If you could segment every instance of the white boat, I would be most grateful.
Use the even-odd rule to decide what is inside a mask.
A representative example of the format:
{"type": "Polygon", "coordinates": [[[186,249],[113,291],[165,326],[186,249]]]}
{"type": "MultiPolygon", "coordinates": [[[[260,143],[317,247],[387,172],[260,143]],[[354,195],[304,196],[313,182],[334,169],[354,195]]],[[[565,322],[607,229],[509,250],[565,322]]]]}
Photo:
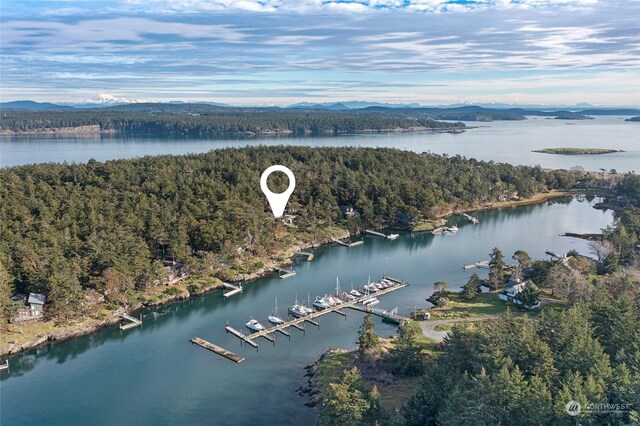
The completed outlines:
{"type": "Polygon", "coordinates": [[[386,288],[388,287],[384,284],[380,282],[374,282],[373,285],[379,290],[381,290],[386,288]]]}
{"type": "Polygon", "coordinates": [[[296,303],[289,308],[289,313],[296,317],[302,317],[308,315],[308,313],[306,309],[303,305],[296,303]]]}
{"type": "Polygon", "coordinates": [[[268,321],[273,324],[277,325],[279,324],[283,324],[285,321],[278,317],[277,310],[277,298],[275,301],[275,307],[274,312],[270,315],[268,317],[268,321]]]}
{"type": "Polygon", "coordinates": [[[383,278],[382,277],[381,282],[385,284],[389,287],[395,286],[395,283],[393,281],[386,279],[388,278],[383,278]]]}
{"type": "Polygon", "coordinates": [[[399,236],[399,234],[392,234],[394,233],[387,235],[386,239],[394,240],[398,238],[399,236]]]}
{"type": "Polygon", "coordinates": [[[366,306],[370,306],[374,304],[379,303],[378,299],[374,297],[370,297],[361,302],[363,303],[362,304],[366,306]]]}
{"type": "Polygon", "coordinates": [[[314,307],[320,310],[328,308],[330,306],[328,302],[323,297],[317,296],[313,304],[314,307]]]}
{"type": "Polygon", "coordinates": [[[252,319],[246,323],[245,326],[251,330],[254,331],[258,332],[264,330],[264,326],[260,324],[257,320],[253,319],[252,319]]]}
{"type": "Polygon", "coordinates": [[[350,295],[354,296],[355,297],[362,297],[362,293],[357,290],[353,289],[350,291],[350,295]]]}
{"type": "Polygon", "coordinates": [[[377,292],[378,290],[378,288],[373,284],[365,284],[364,287],[365,291],[370,292],[377,292]]]}
{"type": "Polygon", "coordinates": [[[454,225],[455,226],[447,227],[444,229],[445,233],[449,233],[450,234],[455,233],[459,231],[459,229],[458,227],[454,225]]]}

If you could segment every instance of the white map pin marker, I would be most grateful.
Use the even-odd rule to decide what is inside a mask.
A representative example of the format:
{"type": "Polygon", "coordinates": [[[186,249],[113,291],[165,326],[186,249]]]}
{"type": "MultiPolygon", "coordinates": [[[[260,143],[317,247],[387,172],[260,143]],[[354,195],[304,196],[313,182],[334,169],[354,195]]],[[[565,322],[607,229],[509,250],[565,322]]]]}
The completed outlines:
{"type": "Polygon", "coordinates": [[[295,176],[289,168],[281,165],[273,165],[265,170],[262,174],[260,181],[261,190],[264,193],[268,200],[275,218],[280,218],[283,214],[289,198],[295,188],[296,183],[295,176]],[[274,193],[268,188],[267,183],[268,176],[272,173],[277,171],[282,172],[286,174],[289,180],[289,186],[285,192],[278,194],[274,193]]]}

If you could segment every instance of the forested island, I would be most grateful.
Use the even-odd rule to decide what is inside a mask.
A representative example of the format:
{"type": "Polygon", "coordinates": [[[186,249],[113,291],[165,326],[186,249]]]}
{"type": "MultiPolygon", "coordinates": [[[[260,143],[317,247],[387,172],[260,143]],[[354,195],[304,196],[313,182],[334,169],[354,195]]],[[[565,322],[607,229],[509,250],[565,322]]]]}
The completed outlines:
{"type": "Polygon", "coordinates": [[[466,126],[462,123],[450,123],[437,121],[427,114],[386,111],[336,111],[254,108],[227,108],[193,104],[188,106],[155,104],[133,104],[135,105],[98,109],[33,111],[25,110],[3,110],[0,126],[0,134],[74,133],[85,133],[92,128],[94,132],[118,132],[134,134],[206,135],[334,135],[376,132],[417,131],[438,131],[461,132],[466,126]]]}
{"type": "Polygon", "coordinates": [[[630,122],[640,122],[640,116],[636,116],[634,117],[633,117],[625,119],[625,121],[630,122]]]}
{"type": "Polygon", "coordinates": [[[447,282],[435,281],[430,321],[412,320],[402,325],[398,335],[390,339],[376,335],[374,322],[367,315],[358,333],[357,351],[330,350],[316,363],[307,367],[308,385],[300,389],[301,394],[310,395],[307,405],[319,405],[320,425],[479,425],[508,425],[637,424],[640,419],[640,277],[640,176],[628,174],[617,185],[612,200],[624,207],[615,226],[606,229],[588,257],[574,250],[552,260],[533,260],[525,250],[517,250],[511,257],[516,265],[507,268],[507,254],[496,247],[492,250],[488,277],[482,280],[474,273],[459,292],[449,291],[447,282]],[[521,303],[536,302],[542,306],[536,310],[523,309],[495,297],[514,279],[523,279],[524,290],[517,297],[521,303]],[[436,322],[435,333],[447,331],[439,343],[424,331],[436,322]],[[490,288],[492,292],[482,292],[481,287],[490,288]]]}
{"type": "Polygon", "coordinates": [[[608,149],[600,148],[576,148],[566,147],[564,148],[547,148],[539,150],[534,150],[533,152],[550,154],[565,155],[596,155],[613,153],[620,152],[625,152],[621,150],[608,149]]]}
{"type": "MultiPolygon", "coordinates": [[[[539,167],[526,167],[388,149],[276,147],[252,147],[239,149],[223,149],[199,155],[153,157],[82,164],[42,164],[0,169],[0,301],[5,324],[14,315],[17,302],[9,300],[13,294],[37,293],[47,295],[46,316],[62,328],[81,318],[104,324],[118,312],[199,293],[220,284],[218,280],[246,280],[272,270],[274,266],[285,263],[295,250],[359,232],[365,227],[421,228],[457,209],[488,207],[493,203],[525,198],[551,189],[570,187],[577,177],[569,171],[544,171],[539,167]],[[272,164],[285,164],[297,175],[297,185],[286,210],[297,216],[293,227],[273,218],[258,184],[261,172],[272,164]],[[177,265],[189,278],[167,288],[167,283],[178,278],[171,269],[177,265]]],[[[273,174],[272,191],[281,192],[288,183],[273,174]]]]}

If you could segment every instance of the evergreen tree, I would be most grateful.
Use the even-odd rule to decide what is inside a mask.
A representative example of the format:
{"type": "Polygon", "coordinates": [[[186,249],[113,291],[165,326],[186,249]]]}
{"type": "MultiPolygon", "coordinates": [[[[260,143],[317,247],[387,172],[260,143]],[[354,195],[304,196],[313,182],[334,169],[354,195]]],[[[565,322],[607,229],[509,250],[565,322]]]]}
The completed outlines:
{"type": "Polygon", "coordinates": [[[375,324],[372,319],[370,314],[366,314],[364,317],[363,322],[358,331],[358,337],[357,341],[358,347],[358,351],[361,357],[365,357],[369,352],[377,349],[379,344],[379,339],[375,331],[375,324]]]}
{"type": "Polygon", "coordinates": [[[398,335],[394,340],[394,346],[389,352],[388,361],[391,373],[401,376],[417,376],[423,373],[424,369],[424,359],[421,348],[417,343],[415,329],[408,327],[402,327],[398,335]]]}
{"type": "Polygon", "coordinates": [[[502,286],[504,282],[504,268],[505,264],[504,260],[504,256],[499,248],[495,247],[490,255],[489,270],[489,281],[493,289],[496,289],[502,286]]]}
{"type": "Polygon", "coordinates": [[[329,426],[360,425],[363,421],[365,415],[370,408],[370,404],[365,393],[361,375],[358,369],[354,368],[344,372],[343,376],[339,383],[330,383],[326,393],[322,399],[322,405],[320,411],[319,424],[329,426]]]}
{"type": "Polygon", "coordinates": [[[463,287],[461,291],[461,295],[463,299],[468,300],[472,300],[476,298],[480,292],[480,279],[478,275],[474,272],[468,281],[463,287]]]}
{"type": "Polygon", "coordinates": [[[5,328],[8,322],[16,313],[14,306],[11,299],[14,293],[14,289],[12,277],[6,269],[2,261],[0,259],[0,328],[5,328]]]}

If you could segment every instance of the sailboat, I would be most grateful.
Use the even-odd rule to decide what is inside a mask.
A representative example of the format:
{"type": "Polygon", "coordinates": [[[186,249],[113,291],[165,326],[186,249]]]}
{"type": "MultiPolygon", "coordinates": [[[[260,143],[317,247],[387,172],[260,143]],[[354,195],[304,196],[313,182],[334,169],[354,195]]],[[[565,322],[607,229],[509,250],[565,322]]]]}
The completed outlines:
{"type": "Polygon", "coordinates": [[[355,297],[362,297],[362,293],[354,288],[353,285],[353,281],[351,284],[352,290],[351,288],[350,294],[355,297]]]}
{"type": "Polygon", "coordinates": [[[277,297],[275,300],[275,306],[274,311],[271,316],[270,314],[268,317],[268,321],[273,324],[277,325],[279,324],[283,324],[285,321],[278,317],[277,308],[277,297]]]}
{"type": "Polygon", "coordinates": [[[307,315],[308,313],[303,305],[298,302],[297,295],[296,296],[295,302],[289,309],[289,313],[296,317],[302,317],[307,315]]]}

